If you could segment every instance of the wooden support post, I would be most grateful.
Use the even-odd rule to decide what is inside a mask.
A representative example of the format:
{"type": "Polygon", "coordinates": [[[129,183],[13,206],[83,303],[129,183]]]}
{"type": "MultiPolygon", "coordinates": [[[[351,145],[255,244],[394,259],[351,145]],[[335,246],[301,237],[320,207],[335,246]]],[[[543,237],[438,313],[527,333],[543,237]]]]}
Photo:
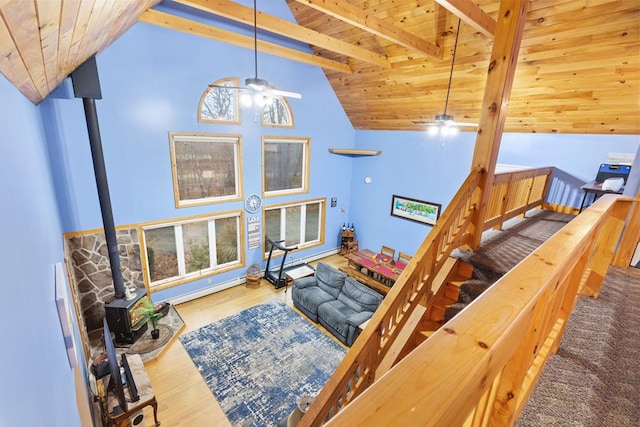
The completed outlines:
{"type": "MultiPolygon", "coordinates": [[[[474,155],[471,168],[479,167],[487,171],[488,177],[493,177],[507,113],[507,107],[513,82],[529,1],[525,0],[501,1],[497,22],[495,38],[488,69],[488,73],[477,135],[474,155]]],[[[490,193],[489,189],[493,179],[489,178],[483,181],[482,196],[473,239],[471,246],[475,248],[479,247],[483,228],[481,223],[484,218],[484,214],[490,193]]]]}
{"type": "Polygon", "coordinates": [[[586,279],[582,294],[596,298],[598,297],[605,276],[609,266],[612,262],[614,253],[620,239],[629,208],[629,204],[618,202],[613,207],[613,211],[600,231],[595,242],[594,254],[591,260],[589,275],[586,279]]]}
{"type": "Polygon", "coordinates": [[[570,276],[568,277],[569,285],[563,299],[561,309],[557,316],[563,320],[562,324],[558,332],[558,335],[551,348],[551,353],[556,353],[559,347],[561,339],[566,328],[569,317],[579,297],[579,290],[582,278],[584,274],[591,248],[586,248],[580,257],[578,262],[573,267],[570,276]]]}
{"type": "MultiPolygon", "coordinates": [[[[627,267],[630,263],[634,252],[637,245],[640,240],[640,200],[633,202],[624,202],[632,204],[629,210],[628,219],[613,262],[614,265],[622,267],[627,267]]],[[[618,203],[623,203],[619,201],[618,203]]]]}

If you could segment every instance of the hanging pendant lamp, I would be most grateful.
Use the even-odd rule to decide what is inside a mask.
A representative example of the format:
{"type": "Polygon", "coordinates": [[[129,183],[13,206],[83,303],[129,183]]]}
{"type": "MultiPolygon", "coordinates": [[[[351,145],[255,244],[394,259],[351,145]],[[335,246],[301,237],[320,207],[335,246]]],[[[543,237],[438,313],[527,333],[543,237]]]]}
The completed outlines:
{"type": "Polygon", "coordinates": [[[449,78],[443,114],[436,115],[434,120],[430,121],[413,121],[414,124],[423,126],[427,126],[427,132],[431,135],[449,136],[457,133],[459,127],[477,127],[478,125],[474,123],[460,122],[456,122],[452,115],[447,114],[447,110],[448,104],[452,81],[453,71],[457,49],[458,40],[460,29],[460,20],[459,18],[457,28],[449,78]]]}

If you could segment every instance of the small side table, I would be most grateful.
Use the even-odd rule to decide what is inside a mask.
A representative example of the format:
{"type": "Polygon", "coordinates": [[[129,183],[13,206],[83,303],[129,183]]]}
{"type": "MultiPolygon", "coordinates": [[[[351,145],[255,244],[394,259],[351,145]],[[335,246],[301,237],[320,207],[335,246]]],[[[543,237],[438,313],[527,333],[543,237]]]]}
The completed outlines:
{"type": "Polygon", "coordinates": [[[157,402],[152,387],[141,358],[139,354],[127,355],[127,360],[139,394],[139,401],[128,403],[127,411],[113,415],[113,408],[118,405],[118,400],[110,391],[107,395],[107,416],[108,426],[119,427],[129,426],[129,418],[149,405],[153,407],[155,425],[160,426],[157,416],[157,402]]]}
{"type": "Polygon", "coordinates": [[[287,293],[287,288],[290,282],[293,283],[294,280],[304,277],[311,276],[315,273],[315,269],[307,264],[306,263],[296,267],[292,268],[288,270],[286,270],[285,275],[285,293],[287,293]]]}
{"type": "Polygon", "coordinates": [[[300,266],[286,271],[285,275],[288,281],[292,281],[300,278],[310,276],[315,274],[315,269],[306,264],[300,266]]]}

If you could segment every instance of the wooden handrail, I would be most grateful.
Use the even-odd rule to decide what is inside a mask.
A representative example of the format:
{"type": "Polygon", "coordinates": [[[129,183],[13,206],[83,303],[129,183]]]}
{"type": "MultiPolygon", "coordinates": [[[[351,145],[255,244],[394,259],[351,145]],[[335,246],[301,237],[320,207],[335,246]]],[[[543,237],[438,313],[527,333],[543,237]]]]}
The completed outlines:
{"type": "Polygon", "coordinates": [[[483,231],[492,227],[501,228],[505,221],[525,212],[542,204],[548,188],[553,167],[540,168],[495,174],[483,223],[483,231]]]}
{"type": "Polygon", "coordinates": [[[478,167],[471,172],[396,282],[332,376],[300,422],[300,426],[318,426],[328,421],[376,381],[376,370],[412,313],[419,304],[428,304],[436,290],[431,289],[433,279],[453,250],[470,242],[475,230],[483,231],[487,228],[499,224],[534,207],[542,204],[552,169],[546,168],[507,173],[496,175],[492,187],[492,200],[500,198],[499,210],[495,210],[492,201],[486,214],[491,218],[482,221],[478,228],[477,205],[481,199],[480,184],[486,173],[478,167]]]}
{"type": "Polygon", "coordinates": [[[621,196],[606,195],[569,223],[498,281],[480,297],[414,350],[365,391],[345,409],[330,420],[327,425],[371,426],[394,425],[447,426],[494,426],[513,425],[526,401],[547,359],[557,348],[580,291],[588,283],[599,288],[606,269],[615,256],[630,211],[636,211],[640,200],[621,196]]]}

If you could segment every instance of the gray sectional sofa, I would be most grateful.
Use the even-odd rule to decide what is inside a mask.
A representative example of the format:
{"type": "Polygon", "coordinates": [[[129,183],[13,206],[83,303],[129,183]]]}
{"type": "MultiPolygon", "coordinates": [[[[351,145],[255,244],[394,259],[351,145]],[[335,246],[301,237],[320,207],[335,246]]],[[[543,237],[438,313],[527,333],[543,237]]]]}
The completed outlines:
{"type": "Polygon", "coordinates": [[[370,318],[383,300],[383,296],[366,286],[336,269],[324,263],[319,263],[314,276],[295,279],[292,290],[292,297],[294,305],[312,320],[321,324],[347,346],[351,346],[358,335],[358,326],[370,318]]]}

